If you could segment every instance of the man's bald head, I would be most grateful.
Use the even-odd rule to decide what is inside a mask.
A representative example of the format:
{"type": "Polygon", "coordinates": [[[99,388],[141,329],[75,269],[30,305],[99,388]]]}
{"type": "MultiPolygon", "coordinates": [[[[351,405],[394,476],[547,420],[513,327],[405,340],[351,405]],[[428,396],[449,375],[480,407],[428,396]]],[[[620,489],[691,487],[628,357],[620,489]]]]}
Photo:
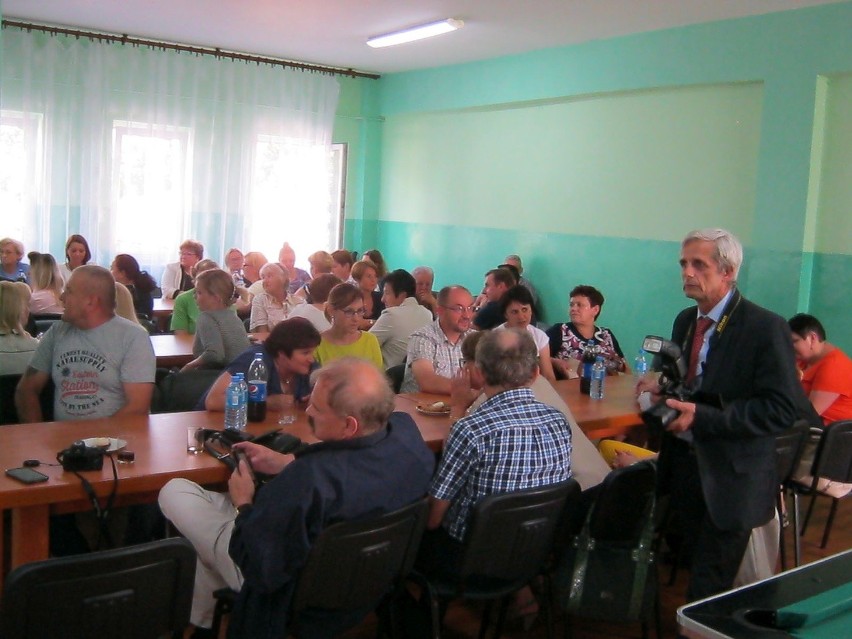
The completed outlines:
{"type": "Polygon", "coordinates": [[[80,277],[84,278],[82,284],[83,290],[98,299],[103,309],[113,313],[116,305],[115,280],[109,270],[103,267],[95,265],[83,265],[75,269],[72,273],[72,277],[80,277]]]}
{"type": "Polygon", "coordinates": [[[394,408],[395,397],[385,374],[369,361],[357,358],[346,357],[333,361],[315,372],[312,376],[312,381],[316,384],[323,384],[328,393],[328,406],[341,417],[353,417],[358,421],[361,435],[368,435],[385,427],[394,408]]]}

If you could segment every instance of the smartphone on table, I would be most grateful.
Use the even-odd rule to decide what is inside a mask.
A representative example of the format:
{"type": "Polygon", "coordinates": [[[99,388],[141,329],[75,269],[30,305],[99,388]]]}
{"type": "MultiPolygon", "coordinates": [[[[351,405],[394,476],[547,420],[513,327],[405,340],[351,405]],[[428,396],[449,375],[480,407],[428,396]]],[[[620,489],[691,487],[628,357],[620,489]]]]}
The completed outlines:
{"type": "Polygon", "coordinates": [[[47,475],[28,467],[20,467],[5,470],[6,475],[25,484],[31,484],[44,482],[49,479],[47,475]]]}

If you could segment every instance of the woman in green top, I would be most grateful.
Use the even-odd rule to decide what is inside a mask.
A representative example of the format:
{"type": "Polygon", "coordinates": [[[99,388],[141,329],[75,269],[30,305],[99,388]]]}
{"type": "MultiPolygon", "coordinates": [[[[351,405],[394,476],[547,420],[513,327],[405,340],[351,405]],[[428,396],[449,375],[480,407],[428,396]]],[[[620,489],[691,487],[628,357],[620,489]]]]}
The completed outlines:
{"type": "Polygon", "coordinates": [[[331,328],[321,334],[321,342],[315,353],[316,360],[322,365],[341,357],[356,357],[372,361],[377,367],[382,368],[383,361],[379,344],[375,336],[358,328],[359,322],[364,316],[364,302],[359,288],[351,284],[343,283],[337,285],[331,290],[326,305],[326,316],[332,324],[331,328]]]}
{"type": "MultiPolygon", "coordinates": [[[[170,325],[170,329],[177,335],[194,335],[196,331],[196,323],[200,312],[193,289],[180,293],[175,299],[170,325]]],[[[196,263],[190,270],[194,279],[201,273],[219,267],[215,261],[209,259],[205,259],[196,263]]]]}

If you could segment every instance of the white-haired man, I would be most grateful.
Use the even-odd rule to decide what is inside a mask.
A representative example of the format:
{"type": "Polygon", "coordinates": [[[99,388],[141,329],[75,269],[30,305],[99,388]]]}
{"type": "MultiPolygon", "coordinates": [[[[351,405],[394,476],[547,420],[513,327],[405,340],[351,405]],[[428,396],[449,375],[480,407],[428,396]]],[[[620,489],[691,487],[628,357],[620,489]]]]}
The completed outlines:
{"type": "MultiPolygon", "coordinates": [[[[672,340],[681,347],[689,366],[687,382],[699,394],[694,401],[667,400],[667,405],[679,412],[664,434],[659,460],[660,484],[670,490],[672,503],[679,516],[687,549],[692,551],[691,576],[686,598],[693,601],[730,588],[742,559],[752,530],[767,523],[773,516],[778,483],[776,465],[775,436],[793,425],[797,418],[808,414],[807,401],[798,382],[789,330],[783,318],[745,299],[736,288],[736,278],[742,262],[742,246],[735,236],[721,228],[689,232],[681,244],[680,263],[684,294],[698,304],[682,311],[673,322],[672,340]]],[[[652,380],[639,383],[637,391],[659,390],[652,380]]]]}

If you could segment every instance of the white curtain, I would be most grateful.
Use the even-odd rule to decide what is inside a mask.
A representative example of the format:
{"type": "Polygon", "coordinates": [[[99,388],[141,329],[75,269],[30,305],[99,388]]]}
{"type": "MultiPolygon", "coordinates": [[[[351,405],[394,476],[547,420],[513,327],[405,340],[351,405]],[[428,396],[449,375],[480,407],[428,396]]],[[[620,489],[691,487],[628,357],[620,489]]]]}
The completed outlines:
{"type": "Polygon", "coordinates": [[[178,245],[186,238],[198,239],[206,246],[205,256],[220,261],[229,247],[261,251],[274,261],[284,240],[293,244],[301,263],[314,250],[336,248],[337,219],[329,221],[330,147],[340,85],[332,76],[263,65],[7,28],[3,30],[0,85],[0,235],[21,239],[29,250],[49,250],[62,262],[66,236],[78,232],[88,239],[96,262],[108,266],[116,253],[130,253],[157,277],[165,263],[178,260],[178,245]]]}

